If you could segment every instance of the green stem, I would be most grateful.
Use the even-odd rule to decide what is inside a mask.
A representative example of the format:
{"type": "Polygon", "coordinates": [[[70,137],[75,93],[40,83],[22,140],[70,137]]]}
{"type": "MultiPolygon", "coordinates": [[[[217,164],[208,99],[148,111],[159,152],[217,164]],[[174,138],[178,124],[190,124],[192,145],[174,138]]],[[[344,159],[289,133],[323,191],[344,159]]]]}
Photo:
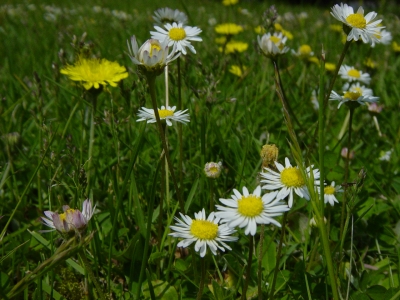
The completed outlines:
{"type": "Polygon", "coordinates": [[[94,136],[94,112],[95,108],[93,107],[94,106],[90,107],[90,127],[89,146],[88,159],[87,178],[87,182],[86,193],[88,196],[90,191],[93,172],[93,156],[94,136]]]}
{"type": "Polygon", "coordinates": [[[214,207],[214,179],[210,178],[209,177],[210,191],[210,211],[214,211],[215,208],[214,207]]]}
{"type": "Polygon", "coordinates": [[[99,297],[100,297],[100,299],[104,300],[106,299],[104,294],[93,272],[90,264],[86,256],[84,248],[79,251],[79,255],[91,280],[95,286],[96,289],[99,297]]]}
{"type": "Polygon", "coordinates": [[[324,213],[324,183],[325,177],[324,164],[325,142],[325,117],[324,94],[324,88],[325,82],[324,84],[325,64],[325,54],[323,51],[321,57],[322,55],[320,70],[319,95],[318,93],[319,103],[319,114],[318,118],[319,130],[319,160],[320,182],[320,212],[323,219],[324,213]]]}
{"type": "Polygon", "coordinates": [[[205,257],[201,258],[201,276],[199,286],[199,290],[197,295],[196,300],[201,300],[202,294],[203,294],[205,279],[206,275],[205,258],[203,258],[205,257]]]}
{"type": "Polygon", "coordinates": [[[258,290],[258,299],[261,300],[263,299],[262,292],[262,285],[261,287],[262,281],[262,266],[263,248],[264,238],[265,226],[263,223],[261,226],[260,232],[259,245],[258,264],[258,276],[257,280],[258,290]]]}
{"type": "Polygon", "coordinates": [[[282,224],[281,233],[276,259],[276,264],[274,272],[273,280],[271,286],[270,297],[269,299],[273,300],[274,298],[275,287],[277,278],[278,272],[280,268],[280,261],[282,249],[282,246],[284,238],[285,233],[286,221],[288,213],[289,212],[285,212],[283,216],[282,224]]]}
{"type": "MultiPolygon", "coordinates": [[[[183,142],[182,125],[179,121],[177,125],[178,130],[179,152],[178,172],[179,174],[179,182],[180,192],[183,193],[183,142]]],[[[177,59],[178,81],[178,98],[177,109],[178,111],[182,109],[182,105],[181,84],[181,65],[180,63],[181,59],[179,56],[177,59]]],[[[183,197],[182,193],[179,197],[181,198],[183,197]]]]}
{"type": "Polygon", "coordinates": [[[253,242],[254,238],[251,234],[250,236],[249,243],[249,253],[247,265],[246,276],[243,287],[241,299],[243,300],[247,299],[246,296],[247,291],[251,273],[252,260],[253,254],[253,247],[254,249],[253,242]]]}
{"type": "Polygon", "coordinates": [[[164,131],[161,122],[156,101],[155,86],[155,81],[156,77],[153,75],[148,75],[147,78],[149,86],[149,90],[152,102],[152,104],[158,127],[162,144],[164,150],[168,165],[177,195],[180,206],[181,211],[184,212],[184,204],[181,196],[180,187],[178,186],[174,171],[171,162],[169,152],[165,138],[164,131]]]}

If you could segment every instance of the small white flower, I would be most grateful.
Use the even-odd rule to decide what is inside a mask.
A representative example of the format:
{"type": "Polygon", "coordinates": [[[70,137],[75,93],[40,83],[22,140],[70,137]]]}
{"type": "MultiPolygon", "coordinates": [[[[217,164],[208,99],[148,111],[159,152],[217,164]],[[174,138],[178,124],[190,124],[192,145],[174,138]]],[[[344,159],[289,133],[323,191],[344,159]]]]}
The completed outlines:
{"type": "Polygon", "coordinates": [[[351,82],[352,81],[358,81],[363,83],[368,84],[370,83],[371,79],[370,75],[367,73],[363,73],[362,71],[358,70],[351,66],[343,65],[342,65],[339,70],[339,74],[341,78],[351,82]]]}
{"type": "Polygon", "coordinates": [[[151,37],[158,40],[163,41],[167,41],[169,47],[173,45],[178,52],[182,52],[183,56],[187,54],[186,48],[188,48],[192,53],[196,53],[195,48],[191,45],[190,41],[202,41],[202,37],[197,36],[203,31],[197,27],[185,26],[180,22],[178,23],[174,22],[173,24],[168,23],[164,25],[164,29],[158,26],[155,26],[156,31],[151,31],[151,37]]]}
{"type": "Polygon", "coordinates": [[[291,51],[293,55],[294,55],[302,59],[307,59],[314,56],[314,53],[309,45],[305,44],[304,44],[300,46],[297,52],[292,49],[291,51]]]}
{"type": "Polygon", "coordinates": [[[207,177],[212,178],[217,178],[220,176],[222,168],[222,162],[214,163],[216,162],[209,162],[205,164],[204,171],[207,177]]]}
{"type": "Polygon", "coordinates": [[[188,216],[180,213],[182,220],[176,217],[174,219],[178,222],[173,226],[169,227],[176,232],[168,234],[177,238],[183,238],[183,240],[178,243],[176,246],[186,248],[195,242],[195,251],[199,253],[201,257],[204,257],[208,246],[213,254],[216,255],[218,249],[225,252],[225,249],[232,250],[225,242],[237,241],[239,237],[232,237],[231,235],[236,232],[235,230],[230,228],[225,224],[220,225],[218,224],[220,219],[216,216],[214,212],[211,212],[207,219],[205,211],[203,208],[203,210],[195,214],[195,221],[188,216]]]}
{"type": "Polygon", "coordinates": [[[92,217],[95,209],[95,207],[92,208],[92,205],[90,199],[86,199],[83,203],[82,212],[77,209],[71,209],[68,205],[64,205],[63,208],[64,213],[60,214],[50,211],[45,211],[44,213],[46,217],[42,217],[43,224],[60,232],[61,233],[66,233],[78,231],[81,231],[85,229],[89,221],[92,217]]]}
{"type": "MultiPolygon", "coordinates": [[[[325,204],[329,203],[332,206],[334,206],[334,203],[339,203],[335,196],[335,193],[340,192],[342,192],[342,189],[338,186],[339,187],[335,187],[335,183],[334,181],[330,183],[332,184],[327,186],[324,189],[324,200],[325,204]]],[[[320,188],[318,188],[318,193],[320,192],[320,188]]]]}
{"type": "Polygon", "coordinates": [[[272,35],[269,33],[264,34],[262,37],[258,36],[257,37],[258,43],[260,48],[264,54],[268,57],[273,57],[286,53],[289,49],[289,48],[285,46],[286,41],[287,37],[282,34],[282,32],[278,33],[275,33],[272,35]]]}
{"type": "Polygon", "coordinates": [[[373,92],[372,89],[370,89],[362,85],[358,82],[354,83],[353,82],[350,86],[350,83],[345,83],[342,88],[343,91],[357,92],[364,96],[373,96],[373,92]]]}
{"type": "MultiPolygon", "coordinates": [[[[285,161],[285,168],[281,163],[275,162],[278,172],[268,168],[264,168],[268,171],[260,174],[265,179],[260,181],[263,183],[267,183],[261,188],[269,190],[279,190],[277,195],[277,199],[283,199],[289,196],[288,205],[290,209],[293,204],[293,191],[299,196],[308,200],[310,199],[310,196],[304,180],[298,167],[292,167],[288,158],[286,156],[285,161]]],[[[312,170],[315,185],[319,185],[320,171],[317,169],[312,170]]],[[[311,170],[312,166],[305,169],[308,177],[309,177],[311,170]]]]}
{"type": "Polygon", "coordinates": [[[216,212],[216,216],[222,218],[221,223],[226,223],[229,227],[233,228],[237,226],[241,228],[245,227],[245,233],[246,235],[250,234],[254,236],[257,230],[257,224],[267,224],[271,223],[281,228],[281,224],[272,217],[274,217],[282,215],[282,213],[288,211],[289,207],[285,203],[281,202],[276,198],[277,192],[267,193],[261,197],[261,187],[259,186],[250,194],[247,188],[243,186],[243,196],[238,190],[234,189],[233,190],[234,195],[231,196],[232,199],[224,199],[220,198],[219,201],[226,206],[216,205],[216,208],[220,211],[216,212]]]}
{"type": "Polygon", "coordinates": [[[386,151],[381,151],[380,154],[379,160],[384,161],[390,161],[391,155],[393,151],[393,149],[386,151]]]}
{"type": "Polygon", "coordinates": [[[380,44],[386,45],[390,44],[392,40],[392,36],[390,32],[385,30],[377,30],[375,34],[378,40],[378,42],[372,40],[371,45],[371,47],[375,47],[375,43],[380,44]]]}
{"type": "Polygon", "coordinates": [[[355,14],[352,7],[345,4],[341,3],[341,5],[336,4],[332,9],[331,15],[338,20],[344,23],[350,30],[347,36],[347,41],[353,40],[357,41],[361,38],[364,43],[369,43],[373,41],[379,42],[378,38],[375,35],[377,31],[385,27],[379,26],[381,20],[371,21],[377,16],[377,12],[371,12],[364,16],[364,11],[362,7],[360,7],[355,14]]]}
{"type": "MultiPolygon", "coordinates": [[[[159,115],[161,120],[165,120],[168,126],[172,126],[171,120],[179,122],[184,123],[184,124],[190,122],[189,116],[190,115],[186,113],[187,109],[175,112],[176,106],[170,107],[171,106],[164,107],[166,106],[160,106],[162,107],[158,109],[159,115]]],[[[156,122],[156,118],[153,109],[149,109],[144,107],[142,107],[139,111],[137,116],[141,118],[136,121],[138,122],[143,121],[147,121],[147,123],[154,123],[156,122]]]]}
{"type": "Polygon", "coordinates": [[[143,66],[149,71],[162,71],[166,65],[178,57],[181,53],[175,53],[174,49],[168,55],[168,48],[169,50],[168,42],[166,41],[160,43],[160,41],[155,39],[148,39],[139,49],[135,36],[131,36],[131,44],[128,40],[128,45],[129,55],[133,63],[138,65],[143,66]]]}
{"type": "Polygon", "coordinates": [[[343,96],[341,96],[337,93],[334,91],[331,92],[330,99],[328,100],[335,100],[340,101],[338,107],[339,109],[342,104],[347,102],[352,103],[356,103],[356,102],[361,105],[365,105],[367,103],[374,103],[378,101],[380,97],[375,97],[371,95],[362,95],[362,91],[353,90],[353,91],[350,90],[345,92],[343,96]]]}
{"type": "Polygon", "coordinates": [[[182,12],[177,9],[174,10],[170,8],[166,7],[167,8],[161,8],[155,11],[154,14],[153,18],[156,23],[162,25],[168,23],[173,23],[173,22],[185,24],[187,23],[188,19],[186,14],[182,12]]]}

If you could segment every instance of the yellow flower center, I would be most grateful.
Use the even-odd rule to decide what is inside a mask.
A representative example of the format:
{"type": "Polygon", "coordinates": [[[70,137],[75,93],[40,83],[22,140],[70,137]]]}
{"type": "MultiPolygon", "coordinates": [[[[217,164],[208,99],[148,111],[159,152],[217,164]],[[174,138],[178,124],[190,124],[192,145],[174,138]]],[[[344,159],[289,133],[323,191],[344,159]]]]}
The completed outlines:
{"type": "Polygon", "coordinates": [[[69,209],[67,210],[63,213],[59,215],[60,219],[62,222],[66,220],[66,215],[72,213],[74,213],[75,210],[73,209],[69,209]]]}
{"type": "Polygon", "coordinates": [[[166,109],[160,109],[158,110],[160,118],[161,119],[166,118],[174,115],[174,111],[166,109]]]}
{"type": "Polygon", "coordinates": [[[238,212],[242,215],[248,217],[254,217],[260,215],[263,210],[263,203],[260,197],[252,195],[246,196],[248,197],[242,196],[242,197],[238,202],[238,212]]]}
{"type": "Polygon", "coordinates": [[[215,174],[219,172],[219,171],[218,167],[213,166],[213,168],[212,166],[209,170],[210,173],[215,174]]]}
{"type": "Polygon", "coordinates": [[[363,28],[362,29],[366,27],[366,20],[362,14],[361,14],[355,13],[357,14],[352,14],[347,17],[346,20],[352,27],[361,28],[363,28]]]}
{"type": "Polygon", "coordinates": [[[299,49],[299,53],[302,55],[310,55],[310,54],[312,51],[310,46],[308,45],[302,45],[299,49]]]}
{"type": "Polygon", "coordinates": [[[301,187],[305,185],[305,183],[301,175],[300,170],[294,167],[289,167],[284,169],[281,173],[281,182],[287,187],[301,187]]]}
{"type": "Polygon", "coordinates": [[[153,50],[159,51],[161,50],[161,46],[157,43],[151,43],[151,47],[149,55],[152,56],[153,56],[153,50]]]}
{"type": "Polygon", "coordinates": [[[344,93],[344,98],[348,98],[347,99],[355,101],[362,96],[362,93],[357,91],[348,91],[344,93]]]}
{"type": "Polygon", "coordinates": [[[179,41],[184,39],[186,37],[186,33],[184,29],[182,28],[171,28],[168,33],[170,38],[175,41],[179,41]]]}
{"type": "Polygon", "coordinates": [[[347,74],[352,77],[356,78],[360,78],[361,75],[359,71],[355,69],[350,69],[347,74]]]}
{"type": "Polygon", "coordinates": [[[281,39],[275,36],[271,36],[270,39],[274,44],[276,44],[280,42],[281,40],[281,39]]]}
{"type": "Polygon", "coordinates": [[[324,188],[324,194],[331,195],[333,195],[335,192],[335,188],[332,186],[328,186],[324,188]]]}
{"type": "Polygon", "coordinates": [[[218,225],[212,222],[205,220],[193,220],[192,225],[191,223],[190,231],[196,238],[204,240],[212,240],[216,238],[217,237],[218,229],[218,225]]]}

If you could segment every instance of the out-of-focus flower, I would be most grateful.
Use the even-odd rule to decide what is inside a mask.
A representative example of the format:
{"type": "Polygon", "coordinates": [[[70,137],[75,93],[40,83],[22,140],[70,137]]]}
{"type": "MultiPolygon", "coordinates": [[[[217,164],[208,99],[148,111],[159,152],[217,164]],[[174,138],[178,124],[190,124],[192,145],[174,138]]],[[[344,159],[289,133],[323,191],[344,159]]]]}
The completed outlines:
{"type": "Polygon", "coordinates": [[[215,256],[218,249],[224,252],[231,249],[225,242],[230,242],[237,241],[238,237],[231,236],[236,231],[225,224],[219,225],[220,218],[213,212],[211,212],[207,219],[204,208],[203,210],[195,214],[195,218],[194,220],[187,216],[180,213],[182,220],[176,217],[175,218],[177,223],[169,227],[176,232],[168,234],[176,238],[184,238],[176,246],[185,248],[188,247],[195,242],[195,251],[199,253],[201,257],[205,257],[207,250],[207,245],[215,256]]]}
{"type": "MultiPolygon", "coordinates": [[[[313,57],[314,53],[309,45],[305,44],[300,46],[297,52],[292,49],[293,50],[291,50],[293,54],[301,59],[308,60],[312,57],[313,57]]],[[[318,58],[317,61],[318,63],[318,58]]]]}
{"type": "Polygon", "coordinates": [[[336,65],[332,63],[327,62],[326,64],[325,62],[325,70],[331,72],[332,72],[336,70],[336,65]]]}
{"type": "Polygon", "coordinates": [[[377,67],[377,63],[370,58],[368,58],[364,61],[364,65],[368,68],[371,69],[376,69],[377,67]]]}
{"type": "Polygon", "coordinates": [[[243,27],[239,25],[232,23],[226,23],[222,24],[216,25],[214,29],[216,33],[226,35],[235,35],[243,31],[243,27]]]}
{"type": "MultiPolygon", "coordinates": [[[[314,217],[310,219],[309,224],[311,227],[317,227],[317,224],[315,220],[315,217],[314,217]]],[[[325,225],[327,222],[327,220],[324,216],[324,221],[325,225]]]]}
{"type": "Polygon", "coordinates": [[[316,90],[313,90],[311,96],[310,101],[311,99],[311,103],[314,109],[318,111],[319,109],[319,100],[318,102],[317,94],[316,90]]]}
{"type": "Polygon", "coordinates": [[[284,37],[282,33],[275,33],[272,35],[268,33],[261,36],[263,37],[257,36],[258,43],[264,55],[268,57],[273,57],[286,53],[289,49],[289,48],[285,46],[285,43],[287,39],[288,38],[284,37]]]}
{"type": "Polygon", "coordinates": [[[146,70],[150,72],[154,72],[158,75],[164,70],[165,66],[178,57],[181,53],[175,53],[175,49],[169,53],[168,49],[168,40],[164,40],[161,44],[160,41],[155,39],[148,39],[139,49],[135,36],[131,36],[131,43],[128,42],[129,55],[133,63],[138,65],[146,70]]]}
{"type": "MultiPolygon", "coordinates": [[[[261,177],[263,177],[262,183],[266,184],[261,188],[268,190],[280,190],[276,197],[279,199],[283,199],[289,196],[288,205],[290,209],[293,204],[293,191],[299,196],[307,200],[311,199],[305,182],[298,167],[292,167],[288,158],[285,158],[285,167],[281,164],[275,161],[276,169],[277,167],[278,172],[275,171],[269,168],[266,168],[267,172],[261,173],[261,177]]],[[[319,185],[320,171],[317,169],[312,170],[312,166],[305,169],[308,178],[312,171],[315,185],[319,185]]]]}
{"type": "Polygon", "coordinates": [[[371,43],[371,47],[375,47],[376,42],[378,44],[389,45],[392,40],[392,36],[390,32],[385,30],[377,30],[377,31],[375,35],[378,40],[379,41],[372,40],[371,43]]]}
{"type": "Polygon", "coordinates": [[[261,26],[258,26],[254,28],[255,33],[260,35],[265,33],[265,28],[261,26]]]}
{"type": "Polygon", "coordinates": [[[206,162],[204,169],[205,175],[209,178],[214,178],[214,179],[219,177],[221,173],[222,167],[222,162],[214,163],[216,162],[208,162],[207,164],[206,162]]]}
{"type": "Polygon", "coordinates": [[[81,232],[86,228],[89,221],[92,217],[95,209],[95,207],[92,208],[92,205],[90,199],[86,199],[83,203],[82,212],[77,209],[71,209],[68,205],[64,205],[63,208],[64,213],[60,214],[50,211],[44,211],[45,217],[41,217],[44,225],[56,230],[63,234],[67,233],[76,232],[76,231],[81,232]]]}
{"type": "Polygon", "coordinates": [[[335,18],[343,23],[347,27],[345,31],[347,35],[347,41],[353,40],[357,41],[361,38],[364,43],[369,43],[373,41],[379,42],[378,38],[375,35],[377,31],[383,28],[379,26],[381,20],[371,21],[377,16],[377,12],[369,12],[364,18],[364,11],[362,7],[360,7],[355,14],[352,7],[345,4],[341,3],[341,5],[336,4],[332,9],[331,15],[335,18]]]}
{"type": "Polygon", "coordinates": [[[243,77],[245,73],[245,72],[247,69],[247,67],[243,66],[242,67],[237,65],[233,65],[229,68],[229,72],[239,77],[243,77]]]}
{"type": "Polygon", "coordinates": [[[378,103],[372,103],[368,105],[368,109],[370,112],[378,114],[381,113],[382,109],[383,109],[383,105],[379,105],[378,103]]]}
{"type": "Polygon", "coordinates": [[[331,31],[342,33],[343,29],[343,26],[341,25],[333,24],[329,26],[330,30],[333,30],[331,31]]]}
{"type": "MultiPolygon", "coordinates": [[[[248,48],[248,43],[237,41],[231,40],[233,41],[229,41],[225,46],[224,52],[225,54],[229,54],[237,52],[243,52],[247,50],[248,48]]],[[[219,51],[222,52],[223,50],[222,46],[221,48],[220,46],[219,51]]]]}
{"type": "Polygon", "coordinates": [[[393,149],[386,151],[380,151],[380,153],[379,160],[384,161],[390,161],[391,155],[393,151],[393,149]]]}
{"type": "MultiPolygon", "coordinates": [[[[345,148],[342,148],[341,152],[341,156],[346,159],[347,159],[348,152],[348,148],[347,147],[343,147],[345,148]]],[[[350,160],[354,159],[355,155],[355,151],[353,150],[351,150],[349,154],[349,158],[350,160]]]]}
{"type": "Polygon", "coordinates": [[[400,46],[397,42],[393,41],[395,42],[392,42],[392,50],[397,53],[400,53],[400,46]]]}
{"type": "Polygon", "coordinates": [[[351,92],[355,93],[356,92],[362,95],[363,96],[373,96],[373,92],[372,89],[366,87],[358,82],[356,82],[351,84],[349,83],[345,83],[342,88],[342,90],[347,92],[351,92]]]}
{"type": "Polygon", "coordinates": [[[87,59],[81,58],[73,65],[69,65],[59,71],[61,73],[68,76],[71,80],[76,81],[81,81],[84,88],[88,90],[92,88],[99,89],[101,84],[104,88],[108,84],[116,88],[118,82],[123,79],[129,77],[125,67],[120,65],[116,62],[111,62],[105,59],[87,59]]]}
{"type": "Polygon", "coordinates": [[[163,25],[167,23],[179,23],[186,24],[188,20],[187,15],[177,9],[174,10],[170,8],[166,7],[167,8],[161,8],[155,11],[154,14],[153,18],[156,23],[160,25],[163,25]]]}
{"type": "Polygon", "coordinates": [[[223,36],[215,38],[215,43],[218,44],[225,44],[227,40],[226,36],[223,36]]]}
{"type": "MultiPolygon", "coordinates": [[[[171,120],[183,123],[184,124],[190,122],[189,115],[187,112],[187,109],[175,112],[176,106],[170,107],[171,106],[164,107],[166,106],[161,106],[161,109],[158,109],[160,120],[165,120],[168,126],[172,126],[172,124],[171,120]]],[[[138,111],[138,117],[140,117],[141,118],[136,121],[138,122],[143,121],[147,121],[147,123],[156,123],[156,117],[153,109],[150,109],[143,107],[138,111]]]]}
{"type": "Polygon", "coordinates": [[[379,97],[375,97],[371,95],[365,94],[366,95],[361,94],[363,93],[362,89],[352,89],[354,90],[349,90],[345,91],[343,96],[341,96],[334,91],[331,92],[330,99],[328,100],[331,100],[336,101],[334,100],[340,101],[340,102],[338,106],[339,109],[342,104],[347,103],[352,105],[355,103],[357,103],[361,105],[365,105],[367,103],[373,103],[379,101],[379,97]]]}
{"type": "MultiPolygon", "coordinates": [[[[342,191],[340,188],[340,186],[335,187],[335,183],[334,181],[330,183],[332,184],[327,186],[324,189],[324,200],[325,204],[329,203],[332,206],[334,206],[334,203],[339,203],[335,196],[335,193],[342,192],[342,191]]],[[[318,194],[320,191],[320,189],[318,189],[318,194]]]]}
{"type": "Polygon", "coordinates": [[[274,164],[275,161],[277,161],[279,153],[279,151],[278,147],[274,144],[266,144],[265,146],[264,144],[260,152],[260,155],[262,159],[262,167],[266,168],[274,164]]]}
{"type": "Polygon", "coordinates": [[[224,6],[229,6],[237,4],[239,1],[240,0],[223,0],[222,3],[224,6]]]}
{"type": "Polygon", "coordinates": [[[370,75],[367,73],[363,73],[362,71],[358,70],[351,66],[343,65],[342,65],[339,70],[339,74],[341,78],[351,82],[352,81],[357,81],[362,82],[366,84],[370,84],[371,79],[370,75]]]}
{"type": "Polygon", "coordinates": [[[202,37],[197,36],[203,31],[197,27],[185,26],[181,23],[168,23],[164,25],[165,29],[158,26],[155,26],[156,31],[151,31],[151,37],[161,41],[168,40],[168,46],[173,46],[176,51],[182,52],[183,55],[186,55],[186,48],[188,48],[192,53],[196,53],[195,48],[191,45],[190,41],[202,41],[202,37]]]}
{"type": "Polygon", "coordinates": [[[284,29],[281,24],[277,23],[276,24],[275,22],[274,27],[277,32],[281,32],[287,39],[292,40],[293,38],[293,34],[290,32],[284,29]]]}
{"type": "Polygon", "coordinates": [[[245,234],[248,235],[250,234],[254,236],[257,230],[257,224],[269,224],[271,223],[277,226],[281,227],[281,224],[273,218],[289,210],[288,206],[276,198],[277,192],[272,192],[265,194],[261,197],[261,187],[259,186],[250,194],[247,188],[243,186],[243,195],[238,190],[234,189],[231,199],[224,199],[220,198],[219,201],[226,206],[216,205],[218,212],[216,212],[216,216],[221,218],[221,223],[226,223],[229,227],[233,228],[237,226],[241,228],[245,227],[245,234]]]}

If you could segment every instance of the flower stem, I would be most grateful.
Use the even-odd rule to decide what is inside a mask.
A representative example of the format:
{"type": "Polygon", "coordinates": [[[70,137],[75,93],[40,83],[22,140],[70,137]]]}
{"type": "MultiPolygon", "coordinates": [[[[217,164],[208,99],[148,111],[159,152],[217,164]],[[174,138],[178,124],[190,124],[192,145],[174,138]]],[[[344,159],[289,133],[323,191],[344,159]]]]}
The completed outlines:
{"type": "Polygon", "coordinates": [[[258,299],[261,300],[263,299],[262,294],[262,285],[261,287],[262,281],[262,264],[263,248],[264,238],[265,226],[263,223],[261,226],[260,232],[259,245],[258,264],[258,276],[257,280],[258,292],[258,299]]]}
{"type": "Polygon", "coordinates": [[[184,212],[184,204],[181,195],[180,188],[177,183],[175,175],[175,173],[171,164],[170,156],[165,137],[160,118],[156,101],[155,86],[155,81],[156,77],[153,75],[149,75],[148,74],[147,79],[149,86],[149,90],[152,102],[152,104],[158,127],[162,144],[165,154],[165,155],[174,185],[177,195],[181,211],[184,212]]]}
{"type": "Polygon", "coordinates": [[[252,260],[253,254],[253,250],[254,246],[253,245],[253,241],[254,237],[250,235],[249,244],[249,254],[248,259],[246,272],[246,276],[243,287],[241,299],[244,300],[246,299],[246,295],[249,282],[251,273],[252,260]]]}
{"type": "Polygon", "coordinates": [[[104,294],[93,272],[89,262],[86,256],[84,248],[79,251],[79,255],[91,280],[95,286],[97,292],[100,299],[104,300],[106,299],[104,294]]]}
{"type": "Polygon", "coordinates": [[[289,212],[285,212],[283,216],[282,224],[281,233],[276,259],[276,264],[274,272],[273,280],[271,286],[270,296],[269,299],[273,300],[274,298],[275,287],[278,273],[280,266],[280,261],[282,249],[282,246],[285,233],[286,221],[288,213],[289,212]]]}
{"type": "MultiPolygon", "coordinates": [[[[179,182],[180,192],[183,193],[183,150],[182,125],[179,121],[177,125],[178,130],[179,152],[178,172],[179,174],[179,182]]],[[[180,65],[181,59],[182,58],[178,57],[177,60],[178,82],[178,98],[177,109],[178,111],[182,109],[182,104],[181,85],[181,63],[180,65]]],[[[179,197],[179,199],[183,197],[182,193],[179,197]]]]}
{"type": "Polygon", "coordinates": [[[197,295],[196,300],[200,300],[202,296],[204,288],[205,279],[206,275],[205,259],[204,257],[200,259],[201,261],[201,276],[199,286],[199,290],[197,295]]]}

